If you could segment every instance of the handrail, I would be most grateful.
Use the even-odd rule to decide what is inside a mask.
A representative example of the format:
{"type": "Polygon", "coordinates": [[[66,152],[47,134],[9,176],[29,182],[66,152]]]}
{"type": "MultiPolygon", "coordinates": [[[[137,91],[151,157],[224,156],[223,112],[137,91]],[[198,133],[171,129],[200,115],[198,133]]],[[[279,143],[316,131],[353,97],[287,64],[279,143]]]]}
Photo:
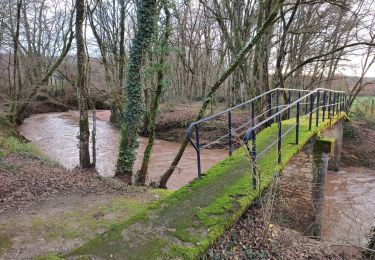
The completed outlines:
{"type": "Polygon", "coordinates": [[[305,105],[305,114],[310,116],[309,123],[309,130],[311,130],[312,122],[312,114],[316,112],[317,114],[316,124],[318,125],[319,121],[319,110],[323,108],[323,122],[325,119],[325,113],[328,106],[328,114],[332,110],[334,114],[337,105],[336,113],[339,110],[347,109],[347,97],[344,91],[338,91],[322,88],[318,88],[314,90],[305,90],[285,88],[275,88],[235,106],[224,110],[220,112],[201,119],[190,124],[187,131],[189,141],[196,151],[197,155],[198,177],[202,177],[201,166],[200,151],[228,137],[229,155],[232,155],[232,134],[243,129],[250,124],[251,126],[247,128],[244,140],[253,162],[253,184],[256,188],[256,182],[255,178],[256,170],[256,159],[267,151],[262,152],[256,157],[255,138],[256,140],[256,129],[272,124],[275,120],[278,122],[279,128],[277,141],[273,142],[267,149],[270,149],[273,145],[278,144],[278,162],[281,162],[281,139],[292,130],[296,127],[296,142],[298,143],[300,105],[305,105]],[[200,124],[211,120],[228,113],[228,133],[200,147],[199,124],[200,124]],[[237,128],[232,129],[232,111],[241,107],[251,104],[251,119],[237,128]],[[296,115],[297,121],[286,133],[282,134],[281,127],[281,118],[284,113],[287,113],[287,118],[290,118],[291,109],[297,106],[297,111],[296,115]],[[256,115],[255,102],[259,100],[267,95],[267,109],[256,115]],[[279,95],[281,91],[288,93],[288,99],[286,104],[279,104],[279,95]],[[298,93],[298,99],[292,102],[291,97],[291,93],[298,93]],[[195,126],[195,143],[192,139],[192,131],[195,126]],[[272,105],[274,93],[276,96],[276,106],[272,105]],[[267,115],[268,112],[268,116],[260,122],[254,123],[260,118],[267,115]],[[250,138],[254,143],[251,151],[249,143],[250,138]],[[317,96],[316,106],[314,109],[314,103],[315,95],[317,96]],[[323,100],[320,100],[320,93],[324,93],[323,100]],[[329,101],[327,106],[326,102],[328,97],[329,101]],[[310,106],[308,110],[309,103],[310,106]]]}
{"type": "Polygon", "coordinates": [[[253,176],[253,188],[256,189],[257,182],[256,178],[256,162],[268,150],[277,143],[277,161],[280,165],[281,161],[282,138],[292,131],[294,129],[296,129],[296,145],[299,141],[299,130],[300,108],[300,103],[304,100],[310,97],[310,105],[309,112],[304,116],[309,115],[309,130],[312,130],[312,117],[313,113],[316,113],[316,126],[319,126],[319,118],[320,108],[324,109],[323,110],[322,120],[324,123],[326,110],[328,106],[328,115],[330,115],[332,107],[332,113],[335,114],[335,109],[337,106],[336,113],[340,112],[344,110],[347,111],[347,105],[348,99],[344,91],[336,91],[323,88],[318,88],[301,97],[299,93],[299,98],[289,105],[260,122],[248,128],[245,135],[245,143],[252,160],[253,176]],[[276,140],[257,155],[256,140],[256,130],[262,126],[277,117],[278,125],[278,135],[276,140]],[[296,105],[296,123],[293,125],[282,135],[282,122],[281,118],[283,113],[289,110],[296,105]],[[250,137],[252,141],[252,147],[250,150],[249,143],[250,137]],[[323,101],[319,100],[323,92],[323,101]],[[326,104],[328,92],[329,94],[328,104],[326,104]],[[315,97],[316,95],[316,106],[314,110],[315,97]],[[332,93],[333,95],[333,103],[332,100],[332,93]],[[321,105],[322,101],[324,105],[321,105]]]}
{"type": "Polygon", "coordinates": [[[268,94],[275,92],[279,90],[284,91],[296,91],[311,92],[308,90],[303,90],[284,88],[275,88],[253,98],[235,106],[222,111],[204,118],[197,121],[193,122],[189,125],[188,132],[190,131],[191,132],[192,127],[193,127],[198,124],[204,122],[209,121],[209,120],[219,116],[227,113],[241,107],[251,103],[254,101],[255,101],[268,94]]]}
{"type": "Polygon", "coordinates": [[[341,91],[335,91],[323,88],[318,88],[314,90],[290,104],[286,107],[269,117],[260,122],[256,125],[248,129],[245,136],[245,142],[248,141],[249,133],[250,135],[249,131],[252,129],[255,129],[267,122],[271,119],[275,118],[276,116],[280,115],[284,112],[298,103],[317,92],[322,90],[324,91],[328,91],[334,93],[341,93],[345,94],[345,92],[341,91]]]}

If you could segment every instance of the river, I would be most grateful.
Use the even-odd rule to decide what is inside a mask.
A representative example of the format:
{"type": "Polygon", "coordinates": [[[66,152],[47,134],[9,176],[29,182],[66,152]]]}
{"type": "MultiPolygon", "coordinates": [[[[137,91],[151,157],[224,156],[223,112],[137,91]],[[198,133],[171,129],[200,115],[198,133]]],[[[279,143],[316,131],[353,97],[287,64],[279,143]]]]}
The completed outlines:
{"type": "Polygon", "coordinates": [[[351,245],[364,247],[369,242],[370,232],[375,225],[375,170],[362,167],[350,167],[346,168],[342,168],[337,172],[329,171],[326,178],[325,195],[323,210],[322,233],[322,237],[331,244],[340,245],[351,245]]]}
{"type": "MultiPolygon", "coordinates": [[[[19,128],[21,134],[41,148],[48,156],[62,164],[66,168],[71,169],[78,165],[78,141],[77,136],[79,132],[78,124],[79,116],[78,111],[69,111],[67,112],[37,114],[27,118],[19,128]]],[[[97,111],[97,160],[96,167],[100,175],[106,177],[113,177],[118,154],[120,131],[109,123],[109,111],[97,111]]],[[[156,139],[154,145],[149,167],[149,180],[157,180],[169,166],[180,146],[180,144],[176,142],[165,141],[156,139]]],[[[189,144],[177,168],[168,183],[168,189],[175,190],[188,183],[197,177],[196,154],[195,150],[189,144]]],[[[205,171],[227,156],[227,151],[219,149],[206,149],[201,152],[202,171],[205,171]]],[[[138,150],[135,165],[136,170],[140,168],[144,150],[147,144],[148,139],[143,137],[139,138],[140,145],[138,150]]]]}

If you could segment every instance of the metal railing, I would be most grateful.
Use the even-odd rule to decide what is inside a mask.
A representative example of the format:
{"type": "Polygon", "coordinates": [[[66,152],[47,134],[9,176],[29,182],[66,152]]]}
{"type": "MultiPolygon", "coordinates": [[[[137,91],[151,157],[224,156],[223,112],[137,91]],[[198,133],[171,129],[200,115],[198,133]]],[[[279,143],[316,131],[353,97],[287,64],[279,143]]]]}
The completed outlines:
{"type": "Polygon", "coordinates": [[[325,122],[327,112],[329,117],[342,111],[347,110],[347,103],[348,99],[345,92],[319,88],[312,91],[295,89],[276,88],[233,107],[191,123],[188,129],[188,135],[189,141],[196,151],[197,159],[198,177],[202,177],[201,160],[201,151],[226,139],[227,147],[231,157],[233,150],[233,137],[235,134],[244,135],[241,139],[245,142],[246,147],[250,154],[252,164],[253,186],[256,190],[257,182],[256,175],[257,167],[256,162],[270,149],[277,144],[277,162],[281,164],[282,139],[295,129],[295,144],[299,143],[300,117],[309,116],[308,130],[312,130],[313,121],[313,115],[315,112],[315,125],[318,126],[320,119],[325,122]],[[227,133],[208,143],[203,145],[200,142],[200,131],[199,127],[203,124],[216,120],[225,115],[227,116],[227,133]],[[257,149],[256,140],[257,132],[258,132],[276,122],[278,126],[277,135],[268,146],[261,150],[257,149]],[[250,112],[249,120],[234,129],[232,119],[237,110],[244,110],[250,112]],[[283,125],[282,120],[295,118],[295,123],[287,129],[282,129],[283,125]],[[280,104],[280,97],[282,93],[284,104],[280,104]],[[251,148],[248,142],[251,140],[251,148]],[[322,110],[322,115],[320,116],[320,110],[322,110]]]}
{"type": "Polygon", "coordinates": [[[333,115],[340,113],[342,111],[347,110],[347,101],[348,99],[345,92],[329,90],[329,89],[318,88],[301,97],[301,93],[299,93],[299,98],[284,108],[278,111],[268,118],[258,123],[253,125],[247,129],[244,140],[251,157],[252,163],[253,187],[256,190],[257,182],[257,178],[256,174],[257,168],[257,161],[270,149],[277,143],[277,163],[280,164],[282,160],[282,139],[295,129],[295,144],[299,144],[300,122],[300,118],[304,116],[308,116],[308,130],[311,131],[313,123],[313,115],[315,112],[315,126],[319,127],[320,117],[322,122],[325,122],[327,111],[329,119],[333,115]],[[274,138],[277,140],[266,147],[261,151],[257,150],[256,140],[257,130],[261,128],[264,124],[273,119],[276,119],[278,126],[277,136],[274,138]],[[295,123],[283,132],[282,127],[283,122],[282,117],[283,113],[288,113],[292,108],[296,109],[295,123]],[[305,113],[301,115],[301,103],[309,99],[309,103],[305,102],[305,113]],[[251,147],[248,145],[251,138],[251,147]],[[320,113],[320,109],[322,109],[322,116],[320,113]]]}

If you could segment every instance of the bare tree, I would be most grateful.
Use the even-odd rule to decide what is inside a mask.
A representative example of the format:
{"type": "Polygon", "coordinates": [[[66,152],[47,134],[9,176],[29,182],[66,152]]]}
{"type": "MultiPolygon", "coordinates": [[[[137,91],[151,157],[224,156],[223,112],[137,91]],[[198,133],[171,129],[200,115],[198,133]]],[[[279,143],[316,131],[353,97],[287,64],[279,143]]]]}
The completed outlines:
{"type": "Polygon", "coordinates": [[[83,29],[83,25],[85,18],[85,0],[76,0],[76,21],[75,25],[76,31],[77,57],[77,67],[78,71],[77,88],[77,93],[80,116],[79,121],[79,159],[81,168],[86,168],[90,167],[90,159],[89,144],[90,136],[88,115],[89,99],[89,88],[87,84],[86,58],[85,41],[83,29]]]}

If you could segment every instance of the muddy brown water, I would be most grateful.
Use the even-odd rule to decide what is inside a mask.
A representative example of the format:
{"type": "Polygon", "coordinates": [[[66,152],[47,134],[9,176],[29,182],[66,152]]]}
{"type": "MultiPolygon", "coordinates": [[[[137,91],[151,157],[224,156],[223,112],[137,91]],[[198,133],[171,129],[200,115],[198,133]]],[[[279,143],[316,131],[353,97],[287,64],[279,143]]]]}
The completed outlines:
{"type": "Polygon", "coordinates": [[[349,167],[347,168],[342,168],[337,172],[329,171],[326,178],[325,195],[325,199],[323,208],[322,231],[322,237],[330,243],[336,245],[351,245],[364,247],[369,241],[371,228],[375,226],[375,170],[361,167],[349,167]]]}
{"type": "MultiPolygon", "coordinates": [[[[67,111],[69,112],[39,114],[28,117],[19,128],[20,133],[37,145],[50,157],[59,162],[68,169],[71,169],[78,165],[78,146],[77,136],[79,131],[78,126],[79,115],[78,111],[67,111]]],[[[111,178],[114,174],[118,153],[120,133],[118,129],[112,126],[109,122],[109,111],[97,111],[97,169],[100,175],[111,178]]],[[[149,167],[149,180],[157,180],[164,172],[168,168],[180,146],[180,143],[160,140],[156,139],[149,167]]],[[[168,188],[174,190],[188,183],[197,177],[196,153],[192,146],[188,146],[177,168],[168,183],[168,188]]],[[[228,152],[220,149],[208,149],[201,152],[202,171],[207,170],[215,164],[223,159],[227,156],[228,152]]],[[[135,163],[135,169],[140,169],[142,158],[148,139],[141,137],[139,139],[140,144],[137,154],[137,159],[135,163]]]]}

